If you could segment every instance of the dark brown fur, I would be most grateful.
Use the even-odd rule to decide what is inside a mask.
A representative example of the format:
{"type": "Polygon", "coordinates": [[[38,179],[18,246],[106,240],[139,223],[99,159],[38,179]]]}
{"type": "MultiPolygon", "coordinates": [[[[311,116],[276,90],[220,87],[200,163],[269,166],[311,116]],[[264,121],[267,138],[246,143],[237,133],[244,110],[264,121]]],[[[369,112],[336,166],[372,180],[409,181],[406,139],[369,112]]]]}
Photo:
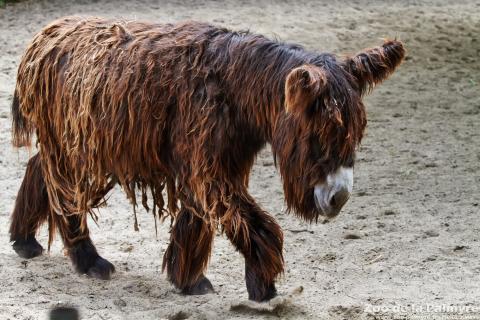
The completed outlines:
{"type": "Polygon", "coordinates": [[[27,169],[14,212],[11,232],[13,241],[32,235],[46,218],[58,227],[78,271],[89,273],[96,267],[108,269],[99,277],[107,277],[113,269],[103,264],[88,236],[85,215],[101,204],[106,193],[118,182],[136,207],[135,189],[141,189],[143,206],[148,209],[148,189],[151,193],[154,215],[174,217],[170,245],[165,255],[164,264],[170,280],[187,293],[194,293],[199,282],[205,283],[203,274],[208,262],[214,233],[218,224],[236,247],[245,257],[247,288],[251,299],[261,301],[275,296],[274,280],[283,270],[283,236],[278,223],[257,205],[247,190],[249,172],[259,150],[270,142],[282,176],[287,206],[308,221],[319,217],[313,202],[313,186],[341,165],[352,166],[356,146],[360,143],[366,123],[365,109],[360,98],[367,88],[386,78],[403,59],[404,51],[400,42],[393,41],[345,60],[338,60],[334,55],[310,53],[298,46],[272,41],[262,36],[235,32],[202,23],[156,24],[111,21],[98,18],[67,17],[52,23],[33,39],[20,63],[13,105],[13,142],[15,146],[29,146],[32,134],[36,133],[39,152],[27,169]],[[82,257],[91,262],[80,268],[82,257]],[[166,191],[167,201],[163,199],[162,191],[166,191]]]}

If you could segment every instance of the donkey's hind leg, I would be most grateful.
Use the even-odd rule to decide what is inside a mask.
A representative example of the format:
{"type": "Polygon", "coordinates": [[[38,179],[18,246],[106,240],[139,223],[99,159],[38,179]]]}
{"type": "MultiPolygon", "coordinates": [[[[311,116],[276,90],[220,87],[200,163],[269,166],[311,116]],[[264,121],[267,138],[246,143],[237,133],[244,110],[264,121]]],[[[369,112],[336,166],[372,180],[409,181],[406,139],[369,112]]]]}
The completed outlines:
{"type": "Polygon", "coordinates": [[[81,274],[86,274],[92,277],[107,281],[115,271],[114,266],[108,261],[99,255],[89,235],[89,231],[87,225],[87,214],[79,214],[77,215],[56,215],[55,222],[60,233],[66,249],[74,267],[81,274]]]}
{"type": "Polygon", "coordinates": [[[10,233],[10,239],[13,243],[13,248],[20,257],[25,258],[32,258],[42,254],[43,250],[42,246],[35,240],[35,235],[40,225],[46,221],[48,217],[50,208],[49,203],[48,196],[42,172],[40,158],[38,153],[29,160],[24,178],[17,196],[13,213],[11,218],[10,233]]]}
{"type": "Polygon", "coordinates": [[[167,269],[168,279],[185,294],[194,295],[199,295],[213,292],[213,287],[209,280],[205,277],[204,272],[207,266],[211,251],[214,234],[214,230],[200,218],[186,208],[182,207],[171,230],[171,241],[165,253],[163,263],[163,270],[167,269]]]}

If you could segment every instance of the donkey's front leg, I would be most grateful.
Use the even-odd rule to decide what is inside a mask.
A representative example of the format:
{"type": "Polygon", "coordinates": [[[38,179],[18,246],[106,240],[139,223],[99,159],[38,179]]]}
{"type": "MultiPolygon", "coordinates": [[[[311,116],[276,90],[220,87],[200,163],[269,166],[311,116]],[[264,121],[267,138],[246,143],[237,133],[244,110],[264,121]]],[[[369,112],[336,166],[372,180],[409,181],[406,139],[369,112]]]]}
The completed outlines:
{"type": "Polygon", "coordinates": [[[167,269],[168,278],[177,288],[181,289],[182,293],[190,295],[200,295],[214,292],[213,287],[209,280],[205,277],[204,273],[207,266],[211,251],[214,234],[214,229],[202,219],[189,210],[183,204],[171,230],[171,241],[165,253],[163,263],[163,270],[167,269]]]}
{"type": "Polygon", "coordinates": [[[245,193],[240,195],[232,195],[230,204],[221,221],[226,234],[238,251],[239,251],[245,256],[245,279],[250,300],[261,301],[269,300],[276,296],[275,279],[283,270],[283,234],[281,228],[274,219],[257,205],[251,196],[245,193]]]}

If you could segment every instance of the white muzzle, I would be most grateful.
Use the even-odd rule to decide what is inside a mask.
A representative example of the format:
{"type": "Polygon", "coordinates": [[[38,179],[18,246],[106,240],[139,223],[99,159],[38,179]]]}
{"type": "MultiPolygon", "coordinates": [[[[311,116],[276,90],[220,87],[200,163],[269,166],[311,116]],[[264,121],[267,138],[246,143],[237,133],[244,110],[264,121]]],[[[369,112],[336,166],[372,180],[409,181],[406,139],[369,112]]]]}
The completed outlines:
{"type": "Polygon", "coordinates": [[[314,192],[315,203],[321,215],[332,217],[337,215],[348,200],[352,191],[353,185],[353,168],[340,167],[337,171],[328,175],[326,180],[324,183],[315,185],[314,192]]]}

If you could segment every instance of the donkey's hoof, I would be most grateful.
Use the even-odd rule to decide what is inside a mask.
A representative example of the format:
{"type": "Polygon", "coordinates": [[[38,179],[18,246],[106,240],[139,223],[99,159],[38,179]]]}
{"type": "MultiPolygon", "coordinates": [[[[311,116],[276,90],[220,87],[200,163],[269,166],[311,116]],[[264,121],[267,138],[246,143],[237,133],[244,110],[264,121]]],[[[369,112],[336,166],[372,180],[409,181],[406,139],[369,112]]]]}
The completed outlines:
{"type": "Polygon", "coordinates": [[[90,240],[84,240],[80,241],[70,248],[68,249],[68,253],[77,272],[81,274],[86,274],[91,277],[103,280],[108,280],[112,277],[110,276],[115,272],[115,268],[110,262],[98,255],[97,251],[93,245],[90,240]]]}
{"type": "Polygon", "coordinates": [[[93,265],[88,269],[86,273],[88,276],[102,280],[107,280],[111,279],[112,274],[115,272],[115,266],[105,259],[99,256],[98,256],[95,261],[93,265]]]}
{"type": "Polygon", "coordinates": [[[182,290],[182,293],[188,295],[202,295],[210,293],[213,293],[214,291],[213,287],[211,283],[206,277],[202,275],[199,279],[194,285],[187,287],[182,290]]]}
{"type": "Polygon", "coordinates": [[[268,301],[272,299],[277,296],[277,291],[275,287],[276,286],[270,286],[267,290],[266,294],[265,295],[261,300],[262,301],[268,301]]]}
{"type": "Polygon", "coordinates": [[[23,240],[23,239],[15,241],[12,246],[16,253],[21,257],[25,259],[28,259],[36,257],[42,254],[43,252],[43,248],[34,237],[30,237],[29,239],[23,240]]]}
{"type": "Polygon", "coordinates": [[[249,300],[252,300],[258,302],[265,302],[270,300],[277,296],[277,291],[274,284],[264,287],[257,287],[253,290],[248,290],[249,292],[249,300]]]}

